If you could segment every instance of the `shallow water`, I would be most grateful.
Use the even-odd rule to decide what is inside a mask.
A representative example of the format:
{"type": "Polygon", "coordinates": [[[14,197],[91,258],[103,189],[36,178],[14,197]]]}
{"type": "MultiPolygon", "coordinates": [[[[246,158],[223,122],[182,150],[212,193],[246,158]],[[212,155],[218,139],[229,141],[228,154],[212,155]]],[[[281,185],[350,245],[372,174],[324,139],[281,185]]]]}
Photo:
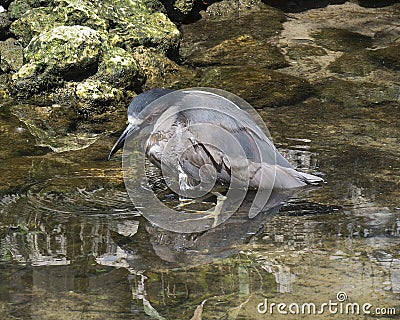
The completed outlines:
{"type": "MultiPolygon", "coordinates": [[[[125,190],[122,176],[120,155],[109,161],[105,159],[116,137],[103,137],[86,149],[57,154],[37,145],[24,125],[9,112],[10,101],[0,101],[0,128],[1,134],[0,169],[0,319],[192,319],[202,319],[221,319],[309,318],[305,312],[295,315],[278,313],[277,307],[270,309],[272,303],[298,304],[313,303],[318,309],[325,303],[339,303],[336,313],[325,308],[319,318],[339,319],[382,318],[377,312],[386,313],[383,318],[397,318],[400,313],[400,160],[400,113],[398,101],[384,100],[374,105],[359,104],[363,96],[350,96],[335,100],[313,96],[300,104],[259,110],[279,150],[299,169],[323,176],[326,181],[323,187],[303,190],[292,195],[276,195],[276,206],[252,219],[246,219],[246,203],[232,219],[212,230],[198,235],[177,234],[165,231],[151,225],[135,210],[125,190]],[[370,313],[346,314],[346,302],[359,305],[371,304],[370,313]],[[267,298],[268,310],[263,315],[257,309],[267,298]],[[340,311],[340,298],[345,294],[340,311]],[[280,208],[281,200],[288,201],[280,208]]],[[[176,203],[175,197],[164,190],[155,180],[155,185],[165,202],[176,203]]],[[[341,89],[330,94],[340,96],[341,89]]]]}
{"type": "Polygon", "coordinates": [[[106,319],[145,318],[189,319],[204,299],[203,318],[248,319],[266,316],[257,312],[257,305],[267,298],[272,302],[297,303],[311,302],[318,304],[336,299],[336,293],[345,291],[351,302],[372,304],[377,307],[399,307],[400,283],[400,212],[399,193],[398,106],[379,106],[379,110],[348,107],[337,111],[337,106],[301,106],[266,110],[262,113],[278,147],[286,157],[303,170],[324,175],[327,182],[322,188],[302,191],[277,213],[261,215],[254,221],[240,221],[193,239],[188,236],[169,233],[151,226],[135,211],[126,194],[120,170],[120,156],[108,163],[104,158],[114,139],[106,138],[104,145],[96,144],[83,151],[60,154],[28,155],[2,158],[2,172],[8,172],[2,179],[9,188],[3,186],[1,202],[1,252],[0,273],[1,313],[3,318],[77,319],[81,318],[106,319]],[[291,119],[291,126],[279,126],[286,119],[291,119]],[[389,121],[398,121],[389,126],[383,124],[389,121]],[[369,129],[360,128],[359,122],[369,129]]]}

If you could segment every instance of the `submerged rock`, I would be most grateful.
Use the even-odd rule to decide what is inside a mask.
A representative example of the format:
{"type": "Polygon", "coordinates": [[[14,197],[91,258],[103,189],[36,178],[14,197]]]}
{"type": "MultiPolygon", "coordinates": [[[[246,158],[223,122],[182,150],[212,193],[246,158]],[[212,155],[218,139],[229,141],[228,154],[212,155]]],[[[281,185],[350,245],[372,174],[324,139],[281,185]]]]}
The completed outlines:
{"type": "Polygon", "coordinates": [[[374,62],[380,66],[395,70],[399,70],[400,68],[400,44],[396,44],[396,45],[389,46],[385,48],[381,48],[376,50],[370,51],[369,50],[369,55],[373,62],[374,62]]]}
{"type": "Polygon", "coordinates": [[[335,103],[345,107],[368,107],[381,104],[381,103],[394,102],[400,102],[400,86],[398,85],[391,84],[383,86],[368,82],[354,81],[344,80],[336,78],[329,78],[322,81],[314,86],[317,92],[317,94],[324,102],[335,103]]]}
{"type": "Polygon", "coordinates": [[[355,32],[343,29],[329,28],[324,28],[319,31],[313,34],[317,44],[322,46],[330,50],[335,51],[340,51],[349,52],[364,49],[372,46],[373,40],[371,37],[355,32]]]}
{"type": "Polygon", "coordinates": [[[44,147],[48,147],[57,152],[76,150],[87,147],[96,141],[101,136],[93,133],[73,132],[74,124],[76,117],[72,109],[60,105],[44,106],[25,105],[23,104],[12,107],[12,113],[25,124],[30,132],[36,138],[36,145],[44,147]]]}
{"type": "Polygon", "coordinates": [[[208,50],[219,45],[224,41],[232,41],[246,35],[250,35],[256,41],[260,41],[273,44],[272,37],[277,36],[282,28],[282,23],[285,19],[284,14],[278,10],[264,5],[259,1],[254,2],[256,6],[260,10],[255,10],[254,5],[244,6],[230,5],[231,1],[223,1],[219,3],[215,3],[208,8],[203,19],[191,24],[181,26],[183,37],[180,48],[180,55],[185,58],[190,62],[190,57],[199,57],[208,50]],[[223,11],[214,10],[215,6],[225,6],[230,6],[230,10],[223,11]],[[221,13],[217,14],[216,11],[221,13]]]}
{"type": "Polygon", "coordinates": [[[338,58],[329,65],[329,69],[333,72],[345,75],[352,76],[366,76],[371,72],[376,69],[376,65],[368,58],[368,55],[366,50],[358,52],[345,52],[342,56],[338,58]]]}
{"type": "Polygon", "coordinates": [[[246,100],[256,108],[274,107],[293,104],[302,101],[311,95],[313,91],[311,86],[306,80],[274,71],[249,66],[245,68],[241,67],[216,67],[207,69],[197,83],[197,85],[220,88],[229,91],[238,95],[246,100]]]}
{"type": "Polygon", "coordinates": [[[287,49],[287,54],[290,58],[294,60],[301,59],[305,57],[319,56],[323,56],[327,54],[326,50],[320,47],[314,46],[312,45],[300,44],[298,45],[292,46],[287,49]]]}
{"type": "Polygon", "coordinates": [[[283,55],[277,47],[260,40],[255,40],[251,35],[243,35],[236,38],[222,41],[221,43],[203,52],[198,52],[187,58],[190,62],[192,64],[196,66],[221,65],[250,65],[274,69],[282,68],[288,65],[283,55]]]}

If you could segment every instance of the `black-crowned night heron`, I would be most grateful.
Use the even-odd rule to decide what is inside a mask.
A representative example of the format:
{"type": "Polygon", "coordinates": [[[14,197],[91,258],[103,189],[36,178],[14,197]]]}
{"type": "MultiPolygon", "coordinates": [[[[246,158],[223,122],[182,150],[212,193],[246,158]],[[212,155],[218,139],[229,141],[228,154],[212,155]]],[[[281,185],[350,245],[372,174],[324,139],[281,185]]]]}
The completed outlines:
{"type": "MultiPolygon", "coordinates": [[[[158,114],[158,122],[165,122],[162,126],[154,128],[146,142],[145,150],[146,156],[151,162],[161,168],[163,160],[167,162],[172,159],[166,159],[164,152],[166,145],[178,131],[197,124],[201,126],[211,125],[203,133],[224,143],[219,127],[234,137],[238,148],[242,148],[245,160],[244,166],[249,176],[247,185],[251,188],[268,188],[285,189],[299,187],[311,184],[317,184],[323,182],[322,178],[295,170],[289,162],[283,157],[249,114],[241,109],[230,100],[211,93],[193,90],[190,91],[190,101],[197,106],[171,113],[165,112],[173,106],[167,106],[162,100],[177,91],[166,89],[153,89],[135,96],[128,109],[128,125],[111,150],[108,159],[120,149],[129,135],[139,131],[149,114],[158,114]],[[152,110],[141,113],[148,105],[152,110]],[[214,128],[215,128],[215,137],[212,137],[214,128]],[[203,105],[208,108],[197,108],[203,105]]],[[[215,170],[217,181],[223,184],[230,182],[232,170],[230,160],[226,161],[225,155],[221,154],[221,150],[201,141],[194,135],[189,139],[192,146],[186,150],[179,162],[178,169],[182,170],[194,181],[199,181],[201,167],[205,165],[212,166],[215,170]]],[[[232,143],[227,141],[226,145],[232,143]]]]}

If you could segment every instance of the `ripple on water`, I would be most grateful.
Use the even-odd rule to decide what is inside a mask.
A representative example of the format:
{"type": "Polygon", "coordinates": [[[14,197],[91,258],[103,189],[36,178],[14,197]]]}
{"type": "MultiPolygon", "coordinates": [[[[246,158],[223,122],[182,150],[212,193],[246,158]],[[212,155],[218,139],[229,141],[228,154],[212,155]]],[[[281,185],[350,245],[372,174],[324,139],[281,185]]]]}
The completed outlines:
{"type": "MultiPolygon", "coordinates": [[[[30,185],[27,189],[26,194],[30,208],[34,210],[50,213],[59,213],[71,215],[138,215],[124,188],[119,189],[114,187],[110,187],[110,181],[109,177],[78,176],[74,177],[69,176],[65,177],[62,176],[53,178],[30,185]]],[[[12,197],[8,196],[9,200],[3,199],[2,203],[3,211],[5,206],[11,209],[16,206],[13,204],[21,197],[14,196],[12,197]]]]}

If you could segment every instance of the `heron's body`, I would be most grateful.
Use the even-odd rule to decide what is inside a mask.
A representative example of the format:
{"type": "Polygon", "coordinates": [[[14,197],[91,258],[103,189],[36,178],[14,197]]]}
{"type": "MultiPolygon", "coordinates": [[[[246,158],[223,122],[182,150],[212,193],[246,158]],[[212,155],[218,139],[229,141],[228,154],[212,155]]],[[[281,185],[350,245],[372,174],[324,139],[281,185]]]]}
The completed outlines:
{"type": "Polygon", "coordinates": [[[220,96],[202,91],[191,91],[187,96],[183,93],[179,99],[180,107],[166,104],[159,98],[173,91],[164,89],[153,89],[137,96],[132,102],[128,110],[128,118],[130,124],[111,151],[109,158],[120,148],[129,132],[139,127],[150,116],[156,114],[158,117],[145,144],[145,152],[150,161],[160,167],[165,165],[173,170],[178,170],[177,165],[194,181],[201,181],[200,177],[203,173],[201,168],[212,168],[218,182],[229,184],[235,170],[235,178],[252,188],[272,188],[283,189],[299,187],[322,182],[321,178],[295,170],[291,165],[279,152],[265,134],[247,112],[241,109],[231,101],[220,96]],[[154,110],[147,110],[140,114],[149,103],[154,110]],[[157,100],[162,102],[157,106],[157,100]]]}

